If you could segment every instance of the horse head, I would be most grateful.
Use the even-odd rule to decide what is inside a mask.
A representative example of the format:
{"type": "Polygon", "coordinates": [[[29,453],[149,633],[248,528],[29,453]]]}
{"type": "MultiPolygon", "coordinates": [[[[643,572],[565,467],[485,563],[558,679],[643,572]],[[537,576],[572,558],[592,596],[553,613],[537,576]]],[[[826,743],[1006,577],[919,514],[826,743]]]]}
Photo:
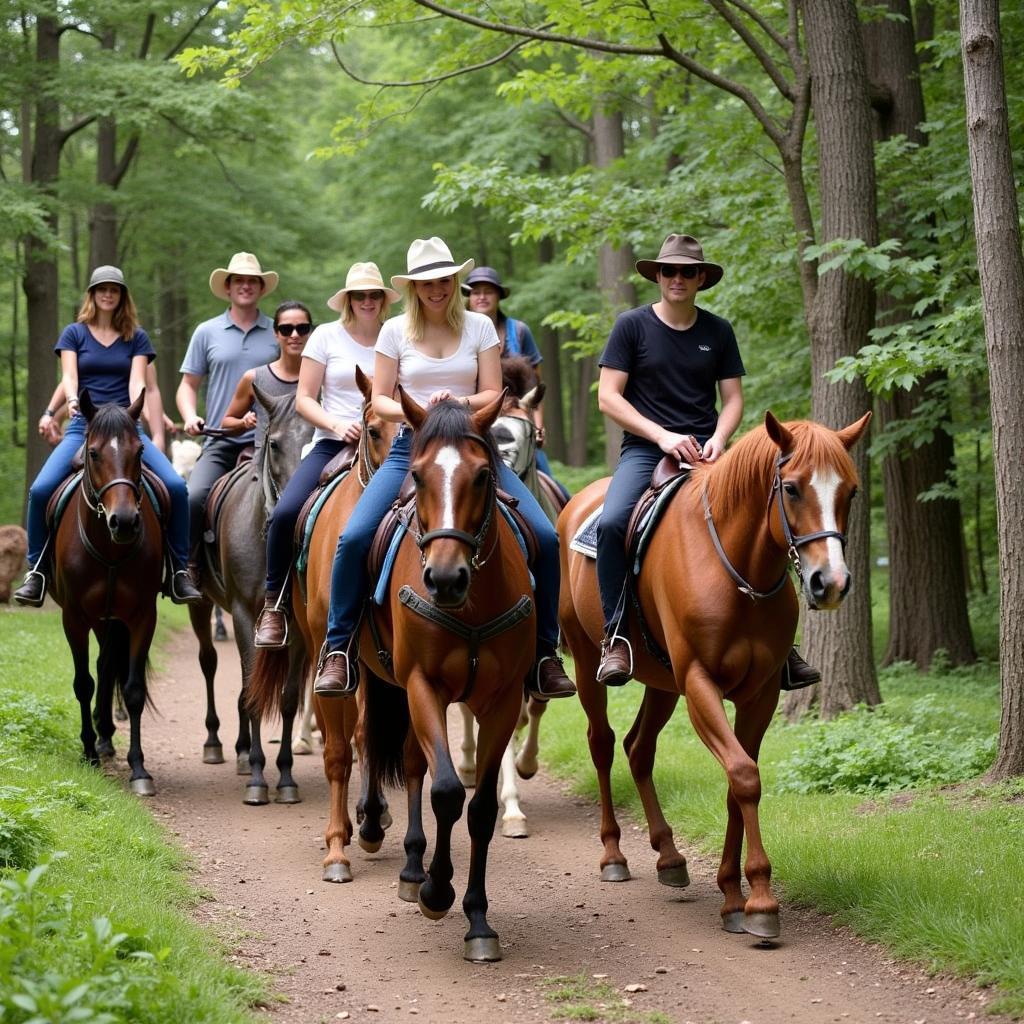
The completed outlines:
{"type": "Polygon", "coordinates": [[[399,388],[402,410],[415,431],[410,467],[416,490],[416,515],[421,532],[416,540],[422,552],[422,575],[424,586],[437,606],[459,609],[467,600],[473,571],[486,561],[489,553],[484,544],[495,528],[496,492],[499,458],[488,433],[502,407],[504,392],[474,414],[455,401],[443,401],[426,411],[399,388]]]}
{"type": "Polygon", "coordinates": [[[263,446],[260,472],[268,516],[273,510],[281,493],[300,462],[303,448],[311,439],[313,427],[295,412],[295,395],[269,396],[254,382],[253,391],[256,399],[268,413],[268,422],[263,446]]]}
{"type": "Polygon", "coordinates": [[[119,544],[131,544],[139,538],[142,525],[140,512],[143,445],[136,426],[144,403],[145,388],[127,409],[113,404],[95,405],[86,388],[80,394],[80,410],[87,422],[84,450],[83,494],[88,505],[98,518],[104,518],[112,540],[119,544]]]}
{"type": "Polygon", "coordinates": [[[765,418],[765,430],[778,449],[771,500],[780,514],[769,516],[773,539],[797,562],[805,596],[810,608],[831,610],[837,607],[850,589],[851,577],[845,559],[845,543],[850,504],[857,491],[858,475],[849,451],[864,433],[871,417],[870,412],[838,432],[807,420],[782,425],[769,410],[765,418]]]}

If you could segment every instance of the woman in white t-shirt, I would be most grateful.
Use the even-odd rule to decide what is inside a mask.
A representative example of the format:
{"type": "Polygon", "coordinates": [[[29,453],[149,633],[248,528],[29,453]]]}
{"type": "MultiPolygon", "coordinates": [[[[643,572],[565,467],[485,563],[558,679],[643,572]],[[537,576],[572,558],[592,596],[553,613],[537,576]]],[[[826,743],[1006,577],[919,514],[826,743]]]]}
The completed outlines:
{"type": "Polygon", "coordinates": [[[376,263],[355,263],[347,273],[345,286],[329,299],[327,305],[341,314],[337,321],[316,327],[303,351],[296,395],[296,411],[315,427],[313,446],[285,487],[268,525],[266,601],[256,626],[255,647],[283,648],[287,639],[287,581],[292,561],[294,529],[299,512],[317,484],[324,466],[347,445],[359,441],[363,396],[356,383],[355,369],[358,365],[368,375],[373,374],[375,345],[388,307],[400,297],[396,291],[386,287],[376,263]]]}
{"type": "MultiPolygon", "coordinates": [[[[385,420],[402,423],[405,415],[394,395],[398,384],[422,407],[453,399],[476,411],[496,399],[501,388],[500,342],[490,317],[463,309],[457,277],[474,266],[472,259],[456,265],[446,244],[438,237],[413,242],[408,252],[408,273],[391,278],[393,285],[404,289],[405,311],[384,325],[377,340],[373,390],[374,411],[385,420]]],[[[362,494],[340,538],[333,566],[328,631],[314,689],[319,696],[345,696],[355,692],[356,680],[346,656],[369,586],[366,560],[376,529],[397,496],[409,467],[413,433],[403,423],[387,457],[362,494]]],[[[538,632],[537,663],[527,684],[530,691],[543,698],[570,696],[576,693],[557,656],[559,571],[557,534],[538,503],[514,473],[502,465],[498,485],[516,498],[538,539],[539,551],[535,568],[538,632]]]]}

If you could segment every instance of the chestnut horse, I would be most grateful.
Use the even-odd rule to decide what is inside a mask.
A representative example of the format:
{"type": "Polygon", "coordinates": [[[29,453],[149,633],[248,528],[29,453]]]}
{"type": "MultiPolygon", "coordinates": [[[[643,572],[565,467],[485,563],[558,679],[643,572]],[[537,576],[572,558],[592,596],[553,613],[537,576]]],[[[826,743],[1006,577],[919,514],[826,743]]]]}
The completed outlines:
{"type": "Polygon", "coordinates": [[[67,506],[56,531],[52,594],[62,609],[63,626],[74,660],[74,690],[81,711],[81,737],[85,759],[97,765],[100,756],[113,756],[113,700],[115,688],[121,693],[130,723],[130,740],[127,760],[131,770],[130,789],[140,796],[156,792],[151,775],[145,769],[140,737],[140,718],[147,699],[147,660],[157,620],[156,599],[162,586],[163,546],[158,513],[142,494],[142,443],[136,430],[145,394],[139,396],[127,409],[111,404],[97,408],[84,388],[80,396],[80,409],[87,421],[82,478],[67,506]],[[98,687],[90,673],[89,632],[94,632],[100,646],[97,665],[98,687]],[[96,691],[95,729],[90,704],[96,691]]]}
{"type": "MultiPolygon", "coordinates": [[[[786,567],[792,558],[811,608],[835,609],[852,582],[844,559],[845,528],[858,477],[848,451],[865,431],[871,413],[838,432],[808,421],[780,424],[768,411],[764,427],[749,432],[714,464],[700,465],[673,499],[650,542],[634,592],[647,626],[645,638],[631,609],[629,628],[637,677],[647,687],[636,719],[623,743],[645,813],[660,882],[676,886],[688,885],[685,857],[678,851],[658,801],[652,777],[657,738],[683,695],[695,731],[726,771],[728,817],[718,883],[725,898],[721,913],[725,929],[771,940],[780,934],[779,907],[770,885],[771,866],[762,844],[758,816],[761,786],[757,763],[760,744],[778,702],[782,669],[794,637],[798,613],[797,598],[786,567]],[[741,851],[745,835],[747,846],[745,870],[751,893],[745,900],[741,887],[741,851]],[[726,717],[723,697],[735,704],[735,728],[726,717]]],[[[607,691],[595,680],[604,623],[593,561],[569,546],[581,523],[602,503],[608,479],[591,484],[571,500],[559,519],[562,567],[560,626],[575,659],[577,689],[589,721],[588,739],[601,793],[602,880],[619,882],[629,878],[627,861],[620,849],[610,783],[614,738],[607,716],[607,691]]]]}

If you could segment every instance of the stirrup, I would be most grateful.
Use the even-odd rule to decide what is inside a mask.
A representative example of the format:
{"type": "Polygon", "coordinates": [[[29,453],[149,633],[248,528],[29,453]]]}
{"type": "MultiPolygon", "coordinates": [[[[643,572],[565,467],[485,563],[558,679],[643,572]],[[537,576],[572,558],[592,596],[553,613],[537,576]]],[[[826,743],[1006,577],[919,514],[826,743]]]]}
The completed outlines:
{"type": "Polygon", "coordinates": [[[353,670],[354,666],[346,648],[333,651],[326,651],[327,643],[325,639],[321,649],[316,668],[316,675],[313,685],[313,694],[323,697],[350,697],[356,692],[358,685],[358,669],[353,670]],[[346,670],[346,685],[344,689],[327,688],[318,689],[320,677],[329,658],[343,658],[346,670]]]}
{"type": "Polygon", "coordinates": [[[635,666],[635,661],[633,648],[628,636],[615,632],[609,637],[604,638],[601,642],[601,655],[595,680],[605,685],[616,686],[622,686],[634,678],[635,666]],[[610,649],[617,641],[625,644],[629,657],[628,678],[620,681],[608,682],[601,678],[601,668],[610,649]]]}
{"type": "Polygon", "coordinates": [[[16,603],[23,606],[34,607],[40,607],[44,604],[48,587],[46,575],[34,567],[26,572],[25,577],[21,584],[14,592],[12,596],[16,603]],[[42,586],[40,597],[34,600],[28,600],[17,597],[17,592],[29,583],[35,577],[39,577],[42,582],[42,586]]]}
{"type": "MultiPolygon", "coordinates": [[[[288,647],[290,637],[289,632],[289,617],[287,608],[283,606],[285,591],[283,587],[278,595],[277,599],[271,607],[265,603],[256,620],[254,631],[254,646],[263,649],[279,649],[288,647]],[[284,618],[284,631],[281,643],[276,645],[259,644],[258,638],[263,618],[268,611],[279,612],[284,618]]],[[[320,664],[318,663],[317,669],[319,673],[320,664]]]]}

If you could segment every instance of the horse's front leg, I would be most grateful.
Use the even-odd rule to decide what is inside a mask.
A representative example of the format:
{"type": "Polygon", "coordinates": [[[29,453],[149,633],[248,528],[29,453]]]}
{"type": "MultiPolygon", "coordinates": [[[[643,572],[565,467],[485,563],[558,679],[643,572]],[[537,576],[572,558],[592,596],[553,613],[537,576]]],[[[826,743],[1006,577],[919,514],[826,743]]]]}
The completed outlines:
{"type": "Polygon", "coordinates": [[[307,675],[307,664],[301,644],[292,642],[288,651],[288,675],[281,702],[282,727],[280,745],[276,763],[279,773],[279,778],[275,799],[276,803],[292,804],[301,802],[298,786],[292,774],[293,762],[292,733],[300,697],[307,675]]]}
{"type": "Polygon", "coordinates": [[[462,739],[460,747],[461,759],[457,770],[460,779],[466,788],[473,788],[476,784],[476,756],[475,719],[469,707],[464,703],[459,703],[458,707],[462,718],[462,739]]]}
{"type": "Polygon", "coordinates": [[[132,632],[127,670],[127,679],[124,686],[124,701],[130,724],[130,739],[127,761],[131,771],[129,786],[132,792],[140,796],[151,796],[156,792],[152,777],[144,767],[144,758],[141,742],[141,718],[145,705],[147,689],[147,661],[156,625],[155,601],[153,607],[132,632]]]}
{"type": "Polygon", "coordinates": [[[325,834],[327,851],[322,866],[322,881],[340,883],[352,881],[353,876],[350,863],[344,848],[350,843],[353,829],[348,810],[349,785],[352,766],[352,739],[356,726],[358,711],[355,700],[340,698],[320,699],[314,695],[313,700],[317,719],[323,739],[323,761],[325,775],[329,784],[330,802],[329,818],[325,834]]]}
{"type": "Polygon", "coordinates": [[[218,658],[211,631],[211,611],[214,606],[209,600],[188,605],[192,628],[199,644],[199,660],[205,683],[206,695],[206,706],[205,725],[207,729],[207,736],[203,748],[203,762],[209,764],[219,764],[224,762],[223,749],[219,736],[220,722],[216,712],[215,695],[215,681],[218,658]]]}
{"type": "Polygon", "coordinates": [[[240,602],[235,602],[231,610],[237,648],[240,656],[242,683],[238,698],[239,736],[236,745],[236,774],[250,776],[243,797],[244,804],[257,806],[269,804],[269,788],[265,776],[266,758],[261,739],[261,724],[257,716],[250,715],[247,706],[247,692],[254,665],[255,651],[253,647],[254,623],[250,611],[240,602]]]}
{"type": "Polygon", "coordinates": [[[64,631],[72,654],[74,669],[73,690],[80,706],[81,726],[80,736],[83,747],[83,756],[90,764],[97,765],[99,761],[96,745],[96,733],[94,729],[92,714],[92,700],[95,689],[95,681],[90,672],[89,655],[89,629],[82,618],[65,609],[62,618],[64,631]]]}
{"type": "Polygon", "coordinates": [[[689,883],[686,859],[677,849],[671,828],[664,816],[653,781],[653,772],[658,736],[671,717],[678,703],[679,694],[646,688],[641,706],[634,723],[624,739],[623,745],[648,824],[650,845],[658,854],[656,867],[659,883],[675,887],[687,887],[689,883]]]}
{"type": "Polygon", "coordinates": [[[515,761],[517,771],[520,777],[525,780],[532,778],[538,770],[539,738],[539,728],[541,719],[547,709],[548,703],[531,697],[525,703],[526,734],[515,761]]]}
{"type": "Polygon", "coordinates": [[[518,778],[515,756],[514,741],[511,737],[502,756],[499,775],[500,785],[499,799],[503,809],[501,831],[504,838],[526,838],[529,834],[526,817],[519,804],[518,778]]]}

